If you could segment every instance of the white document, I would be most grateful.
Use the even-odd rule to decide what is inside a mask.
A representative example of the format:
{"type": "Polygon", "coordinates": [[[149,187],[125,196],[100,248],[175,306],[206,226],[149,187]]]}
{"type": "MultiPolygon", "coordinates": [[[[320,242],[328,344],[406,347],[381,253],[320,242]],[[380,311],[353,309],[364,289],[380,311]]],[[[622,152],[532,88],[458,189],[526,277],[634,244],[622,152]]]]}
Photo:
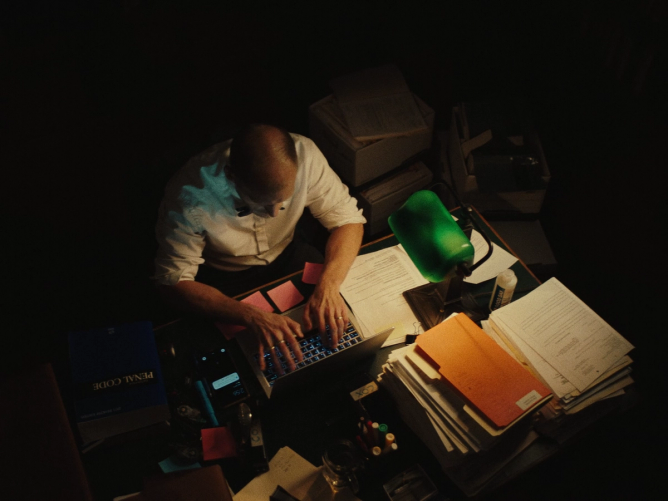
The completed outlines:
{"type": "Polygon", "coordinates": [[[525,342],[580,391],[585,389],[634,347],[583,302],[555,278],[552,278],[524,297],[493,312],[489,319],[493,321],[497,318],[525,342]]]}
{"type": "Polygon", "coordinates": [[[304,501],[328,500],[345,501],[360,501],[348,490],[341,491],[335,494],[329,486],[321,473],[321,468],[316,467],[288,447],[282,447],[269,462],[269,471],[258,476],[250,482],[233,497],[234,501],[256,501],[262,499],[268,499],[279,485],[293,496],[304,501]]]}
{"type": "MultiPolygon", "coordinates": [[[[468,277],[463,280],[467,283],[478,284],[491,279],[495,279],[499,273],[509,268],[519,260],[516,257],[492,242],[493,251],[489,259],[478,268],[468,277]]],[[[483,236],[478,231],[474,229],[471,233],[470,241],[474,248],[474,260],[473,264],[475,264],[486,255],[489,247],[483,236]]],[[[453,216],[454,221],[458,221],[458,218],[453,216]]]]}
{"type": "MultiPolygon", "coordinates": [[[[518,259],[507,251],[492,242],[493,251],[489,259],[486,261],[468,277],[464,279],[464,282],[478,284],[491,279],[495,279],[499,273],[511,267],[518,259]]],[[[470,239],[475,251],[474,258],[474,264],[476,263],[486,255],[488,249],[488,245],[481,234],[477,231],[473,230],[470,239]]]]}
{"type": "Polygon", "coordinates": [[[357,256],[340,289],[341,293],[350,306],[355,316],[371,335],[377,334],[390,327],[395,329],[383,346],[390,346],[404,341],[406,335],[418,332],[419,323],[402,294],[406,290],[428,283],[422,276],[401,246],[398,245],[372,253],[357,256]]]}

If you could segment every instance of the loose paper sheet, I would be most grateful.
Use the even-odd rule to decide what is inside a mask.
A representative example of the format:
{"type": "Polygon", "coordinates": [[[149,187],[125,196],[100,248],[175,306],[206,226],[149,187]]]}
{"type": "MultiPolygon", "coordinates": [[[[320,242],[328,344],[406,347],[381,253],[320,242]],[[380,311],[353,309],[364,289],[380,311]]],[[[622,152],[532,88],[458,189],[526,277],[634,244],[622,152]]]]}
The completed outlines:
{"type": "Polygon", "coordinates": [[[554,277],[537,288],[528,295],[493,312],[491,319],[498,318],[578,389],[582,391],[631,350],[633,346],[599,316],[554,277]]]}
{"type": "Polygon", "coordinates": [[[303,501],[327,500],[346,501],[360,501],[348,491],[341,491],[335,495],[322,475],[321,468],[317,468],[288,447],[282,447],[269,462],[269,471],[255,478],[250,482],[233,497],[234,501],[255,501],[269,498],[279,484],[282,487],[293,496],[303,501]]]}
{"type": "Polygon", "coordinates": [[[371,253],[357,256],[341,288],[341,293],[348,303],[358,320],[373,334],[377,334],[390,327],[396,328],[383,346],[389,346],[404,341],[406,335],[415,333],[418,321],[402,294],[405,291],[427,283],[410,259],[403,248],[399,245],[371,253]]]}
{"type": "MultiPolygon", "coordinates": [[[[463,282],[478,284],[497,277],[499,273],[509,268],[519,260],[516,257],[492,242],[493,251],[489,259],[473,272],[470,277],[465,278],[463,282]]],[[[476,230],[472,230],[470,240],[474,248],[474,265],[486,255],[489,247],[483,236],[476,230]]],[[[459,219],[453,216],[454,221],[459,219]]]]}

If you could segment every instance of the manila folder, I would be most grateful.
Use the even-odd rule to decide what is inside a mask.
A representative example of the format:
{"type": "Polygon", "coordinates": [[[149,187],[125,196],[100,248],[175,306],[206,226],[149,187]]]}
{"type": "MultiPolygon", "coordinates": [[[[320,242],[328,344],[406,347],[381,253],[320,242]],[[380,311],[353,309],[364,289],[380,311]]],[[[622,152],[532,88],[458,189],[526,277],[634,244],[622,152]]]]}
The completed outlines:
{"type": "Polygon", "coordinates": [[[437,367],[441,376],[497,427],[505,427],[550,396],[551,391],[502,349],[486,333],[464,314],[460,314],[438,325],[417,337],[416,344],[419,351],[437,367]]]}

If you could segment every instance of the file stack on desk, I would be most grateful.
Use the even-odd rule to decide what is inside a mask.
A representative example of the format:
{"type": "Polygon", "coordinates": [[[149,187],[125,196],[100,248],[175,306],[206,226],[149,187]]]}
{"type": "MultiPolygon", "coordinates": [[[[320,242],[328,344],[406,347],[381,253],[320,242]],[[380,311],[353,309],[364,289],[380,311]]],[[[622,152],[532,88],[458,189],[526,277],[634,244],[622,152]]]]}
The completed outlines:
{"type": "Polygon", "coordinates": [[[493,330],[490,335],[498,334],[497,342],[505,344],[513,355],[549,387],[556,397],[542,412],[546,418],[552,419],[562,415],[574,414],[600,400],[623,394],[626,387],[633,383],[630,373],[632,359],[627,355],[634,347],[561,283],[556,278],[552,278],[526,296],[495,311],[489,316],[489,323],[493,330]]]}
{"type": "Polygon", "coordinates": [[[550,390],[508,354],[464,314],[459,314],[419,336],[415,344],[393,351],[378,380],[393,397],[404,420],[430,449],[443,468],[465,493],[471,495],[479,490],[509,461],[534,441],[537,437],[528,418],[552,397],[550,390]]]}

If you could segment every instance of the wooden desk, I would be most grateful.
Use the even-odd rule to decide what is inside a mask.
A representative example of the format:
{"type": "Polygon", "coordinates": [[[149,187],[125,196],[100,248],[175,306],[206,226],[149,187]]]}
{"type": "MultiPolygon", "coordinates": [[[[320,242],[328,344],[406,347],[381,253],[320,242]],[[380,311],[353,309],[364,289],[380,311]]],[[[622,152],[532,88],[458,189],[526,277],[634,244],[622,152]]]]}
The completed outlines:
{"type": "MultiPolygon", "coordinates": [[[[316,466],[321,464],[321,453],[331,440],[339,438],[354,438],[359,412],[348,393],[357,378],[375,378],[393,347],[380,349],[374,358],[351,370],[349,374],[333,374],[332,379],[327,385],[316,388],[304,397],[303,404],[288,406],[265,401],[261,398],[254,399],[251,403],[262,422],[266,450],[269,459],[282,447],[287,445],[316,466]]],[[[448,478],[428,449],[401,420],[390,399],[383,398],[380,391],[374,400],[366,403],[374,420],[385,422],[396,435],[400,450],[381,468],[372,468],[361,481],[360,498],[364,500],[387,500],[381,484],[418,462],[436,484],[442,494],[454,500],[466,498],[448,478]]],[[[106,482],[107,491],[117,495],[139,490],[142,476],[160,472],[157,463],[171,454],[170,446],[164,438],[148,438],[142,443],[116,449],[107,456],[105,451],[93,451],[84,457],[91,483],[95,489],[96,480],[106,482]]],[[[522,454],[510,463],[488,488],[494,488],[521,474],[547,457],[560,450],[563,442],[571,438],[611,409],[616,403],[594,406],[596,412],[580,412],[578,422],[562,423],[544,437],[536,441],[522,454]]],[[[211,323],[189,319],[182,319],[155,329],[158,344],[167,337],[175,337],[185,340],[198,338],[205,343],[222,343],[222,337],[211,323]]],[[[521,297],[541,283],[521,261],[512,266],[519,280],[514,299],[521,297]]],[[[224,460],[220,463],[233,490],[238,491],[253,477],[248,472],[240,471],[234,460],[224,460]]],[[[235,343],[226,343],[236,360],[242,377],[255,395],[261,395],[257,382],[235,343]]],[[[313,286],[301,282],[301,271],[236,297],[241,299],[260,289],[263,293],[290,279],[305,298],[313,292],[313,286]]],[[[483,306],[487,303],[493,286],[492,280],[478,285],[468,284],[467,288],[483,306]]],[[[396,238],[390,235],[363,246],[361,253],[369,253],[398,244],[396,238]]],[[[512,252],[481,216],[475,212],[474,216],[493,242],[505,249],[512,252]]],[[[166,373],[174,369],[178,374],[179,368],[164,366],[166,373]]],[[[227,417],[223,417],[220,421],[225,424],[227,417]]]]}

